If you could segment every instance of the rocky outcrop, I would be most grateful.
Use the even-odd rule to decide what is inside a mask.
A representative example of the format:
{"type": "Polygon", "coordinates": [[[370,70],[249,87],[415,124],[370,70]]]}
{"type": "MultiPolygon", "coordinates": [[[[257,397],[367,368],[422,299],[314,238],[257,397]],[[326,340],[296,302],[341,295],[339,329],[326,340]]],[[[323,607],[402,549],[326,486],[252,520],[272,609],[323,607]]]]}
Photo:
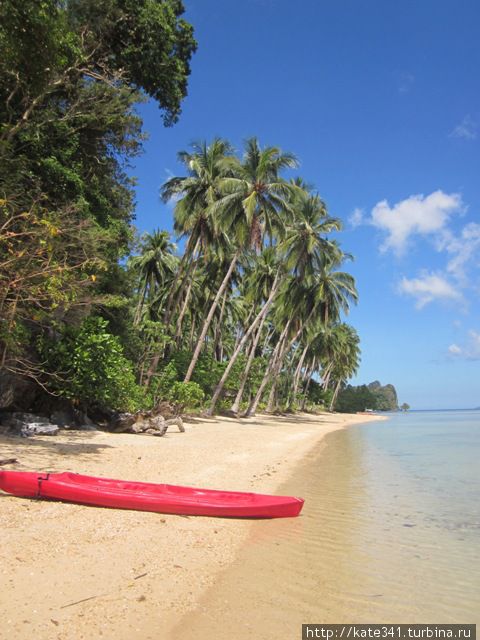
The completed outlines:
{"type": "Polygon", "coordinates": [[[0,409],[16,408],[17,409],[27,408],[31,406],[36,397],[38,389],[31,381],[23,377],[15,375],[5,371],[0,371],[0,409]]]}
{"type": "Polygon", "coordinates": [[[0,418],[0,424],[4,432],[10,433],[27,437],[37,435],[55,435],[59,432],[60,426],[50,423],[48,418],[28,413],[14,412],[7,414],[3,414],[0,418]]]}

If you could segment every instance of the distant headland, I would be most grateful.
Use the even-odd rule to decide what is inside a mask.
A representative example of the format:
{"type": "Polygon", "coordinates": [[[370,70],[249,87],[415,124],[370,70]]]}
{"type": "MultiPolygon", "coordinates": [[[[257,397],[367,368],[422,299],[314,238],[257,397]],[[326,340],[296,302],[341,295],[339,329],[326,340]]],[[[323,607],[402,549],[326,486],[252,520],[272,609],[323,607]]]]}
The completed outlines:
{"type": "Polygon", "coordinates": [[[404,403],[399,407],[397,392],[393,384],[383,385],[377,380],[365,385],[356,386],[348,385],[339,393],[336,410],[340,412],[353,412],[370,410],[381,411],[393,411],[402,410],[406,411],[410,408],[408,404],[404,403]]]}

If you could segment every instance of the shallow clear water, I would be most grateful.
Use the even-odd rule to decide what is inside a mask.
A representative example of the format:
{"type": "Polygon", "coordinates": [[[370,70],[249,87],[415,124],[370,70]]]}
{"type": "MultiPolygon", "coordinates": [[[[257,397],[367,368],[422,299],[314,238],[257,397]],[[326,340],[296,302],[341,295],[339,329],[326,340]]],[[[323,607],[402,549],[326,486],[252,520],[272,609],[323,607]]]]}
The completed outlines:
{"type": "Polygon", "coordinates": [[[301,518],[253,523],[251,537],[233,565],[220,578],[193,616],[178,631],[177,638],[247,637],[252,632],[256,638],[300,637],[301,623],[480,623],[480,411],[475,411],[394,413],[387,422],[372,422],[330,434],[322,444],[308,456],[303,466],[278,492],[307,498],[301,518]]]}
{"type": "MultiPolygon", "coordinates": [[[[363,442],[368,451],[376,451],[391,461],[392,473],[396,468],[400,480],[409,485],[411,492],[411,504],[420,507],[419,520],[456,533],[456,539],[467,536],[472,544],[480,544],[480,411],[427,411],[391,415],[388,423],[372,423],[350,429],[347,437],[363,442]]],[[[369,470],[374,488],[378,478],[374,477],[375,468],[369,470]]]]}

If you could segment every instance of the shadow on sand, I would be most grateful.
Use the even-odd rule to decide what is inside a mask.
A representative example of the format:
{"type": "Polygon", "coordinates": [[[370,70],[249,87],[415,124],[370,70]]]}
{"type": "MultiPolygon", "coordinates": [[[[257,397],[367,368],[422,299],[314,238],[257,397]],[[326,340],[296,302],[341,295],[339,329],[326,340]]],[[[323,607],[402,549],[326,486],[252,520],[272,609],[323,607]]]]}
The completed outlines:
{"type": "Polygon", "coordinates": [[[25,438],[14,436],[0,435],[0,458],[16,458],[18,462],[5,467],[5,469],[45,471],[46,470],[53,472],[57,470],[61,471],[65,470],[62,465],[62,458],[73,456],[78,460],[86,461],[94,455],[101,455],[103,451],[110,449],[111,445],[95,442],[91,442],[98,432],[80,431],[63,432],[58,436],[33,437],[25,438]],[[62,466],[61,470],[58,465],[62,466]]]}

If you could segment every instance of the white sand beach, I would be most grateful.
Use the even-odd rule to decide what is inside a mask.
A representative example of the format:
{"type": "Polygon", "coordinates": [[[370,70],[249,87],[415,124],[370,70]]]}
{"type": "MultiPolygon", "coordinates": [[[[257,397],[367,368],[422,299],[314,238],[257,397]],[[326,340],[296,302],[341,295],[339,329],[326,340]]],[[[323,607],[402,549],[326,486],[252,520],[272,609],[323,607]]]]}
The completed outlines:
{"type": "MultiPolygon", "coordinates": [[[[193,610],[201,597],[214,582],[219,572],[231,563],[249,532],[250,522],[238,520],[179,516],[98,508],[69,504],[22,499],[0,494],[2,533],[1,559],[0,638],[51,640],[114,638],[125,639],[167,638],[182,616],[193,610]]],[[[175,426],[164,438],[100,432],[65,431],[56,437],[25,439],[0,437],[0,458],[16,457],[19,463],[4,468],[58,472],[69,471],[128,480],[169,483],[239,491],[275,492],[306,454],[329,432],[376,418],[372,416],[341,414],[302,415],[288,417],[262,416],[247,420],[199,419],[186,424],[186,433],[176,432],[175,426]]]]}

